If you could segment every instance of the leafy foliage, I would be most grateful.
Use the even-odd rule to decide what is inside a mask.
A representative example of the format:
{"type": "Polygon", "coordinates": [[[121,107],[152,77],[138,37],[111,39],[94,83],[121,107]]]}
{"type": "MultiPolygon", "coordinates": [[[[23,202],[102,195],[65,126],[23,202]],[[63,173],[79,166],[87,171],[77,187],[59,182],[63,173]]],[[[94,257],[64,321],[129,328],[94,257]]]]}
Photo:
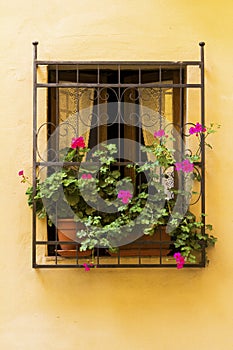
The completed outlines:
{"type": "MultiPolygon", "coordinates": [[[[205,224],[204,215],[199,220],[188,210],[184,215],[176,206],[176,199],[179,195],[183,204],[192,194],[192,190],[169,188],[170,195],[169,199],[162,180],[166,178],[166,172],[168,168],[172,167],[179,171],[183,170],[182,165],[186,160],[189,166],[182,175],[195,181],[200,181],[200,175],[198,171],[192,171],[194,162],[200,162],[200,145],[195,154],[190,154],[180,163],[176,163],[174,155],[176,151],[167,147],[168,136],[162,129],[155,133],[155,140],[151,145],[141,147],[142,151],[154,155],[154,161],[128,165],[129,173],[134,175],[125,177],[117,166],[115,156],[118,151],[115,144],[103,144],[100,149],[94,152],[88,162],[87,168],[81,166],[82,161],[88,154],[88,150],[81,139],[81,147],[62,148],[60,156],[64,161],[63,167],[48,175],[44,181],[37,180],[35,194],[31,185],[27,190],[28,202],[30,208],[35,203],[37,216],[42,219],[48,216],[50,226],[56,222],[57,218],[72,217],[77,221],[85,223],[85,229],[77,232],[77,236],[82,239],[81,250],[91,249],[98,245],[104,247],[111,248],[115,240],[124,239],[124,236],[138,227],[147,235],[153,235],[158,225],[169,225],[169,232],[175,252],[181,252],[186,261],[195,262],[195,251],[201,251],[203,244],[207,247],[215,244],[216,238],[208,233],[212,230],[212,226],[205,224]],[[149,175],[146,180],[141,181],[144,174],[149,175]],[[139,183],[138,187],[132,184],[139,183]]],[[[200,138],[200,143],[203,136],[206,146],[206,137],[215,132],[213,124],[208,128],[203,128],[199,123],[189,134],[196,133],[200,138]]],[[[170,136],[169,141],[175,141],[170,136]]],[[[77,139],[72,142],[72,146],[77,139]]]]}

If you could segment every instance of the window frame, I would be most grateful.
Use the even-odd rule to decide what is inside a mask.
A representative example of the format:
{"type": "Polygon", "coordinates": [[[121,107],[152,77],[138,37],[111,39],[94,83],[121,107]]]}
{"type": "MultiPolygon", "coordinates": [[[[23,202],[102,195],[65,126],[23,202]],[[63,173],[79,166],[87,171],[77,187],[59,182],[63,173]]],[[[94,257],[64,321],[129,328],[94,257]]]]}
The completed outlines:
{"type": "MultiPolygon", "coordinates": [[[[173,88],[173,109],[174,123],[183,126],[185,122],[185,98],[187,89],[192,88],[200,90],[201,117],[200,122],[205,125],[204,84],[204,55],[203,46],[201,46],[201,57],[199,61],[185,61],[175,62],[171,61],[135,62],[91,62],[69,61],[42,61],[37,59],[37,43],[34,43],[33,96],[33,194],[36,190],[36,176],[38,167],[50,166],[49,161],[38,161],[37,143],[38,129],[39,130],[37,105],[38,101],[38,89],[44,88],[48,89],[48,115],[50,119],[48,125],[58,125],[57,102],[49,102],[58,98],[58,89],[64,87],[97,87],[95,88],[112,87],[118,89],[130,87],[155,87],[159,89],[166,88],[173,88]],[[133,83],[121,83],[119,72],[119,68],[128,66],[133,67],[139,67],[139,80],[137,84],[133,83]],[[119,81],[113,84],[100,81],[100,66],[117,67],[119,81]],[[141,81],[140,70],[144,67],[151,67],[155,67],[159,78],[157,82],[149,83],[141,81]],[[79,81],[80,77],[77,72],[79,66],[97,67],[97,81],[93,83],[90,78],[90,74],[86,74],[86,83],[79,81]],[[197,66],[200,70],[201,81],[198,83],[186,83],[187,66],[197,66]],[[38,68],[44,66],[48,67],[48,80],[46,83],[42,82],[38,82],[38,68]],[[72,73],[72,79],[61,75],[64,68],[76,67],[76,75],[72,73]],[[162,83],[171,76],[171,71],[173,76],[173,83],[162,83]],[[71,81],[64,83],[60,82],[61,77],[71,81]],[[168,69],[168,73],[164,74],[166,69],[168,69]]],[[[46,240],[37,240],[37,229],[36,208],[33,204],[33,250],[32,259],[34,268],[43,268],[66,267],[70,268],[77,267],[82,267],[77,259],[72,263],[63,263],[59,261],[59,257],[55,254],[54,264],[51,264],[49,260],[39,264],[37,257],[37,250],[38,246],[52,247],[55,243],[56,247],[59,243],[57,239],[51,240],[51,236],[46,240]]],[[[97,267],[175,267],[176,263],[163,263],[161,256],[157,263],[152,263],[142,264],[139,256],[138,263],[121,263],[118,255],[118,263],[114,264],[110,263],[102,265],[99,261],[99,252],[97,255],[98,260],[97,267]]],[[[204,143],[202,139],[201,146],[202,157],[200,165],[201,179],[201,212],[205,214],[205,152],[204,143]]],[[[187,267],[205,267],[205,250],[203,246],[202,258],[199,264],[188,264],[187,267]]],[[[53,131],[50,127],[49,134],[53,131]]],[[[66,71],[65,75],[71,75],[66,71]]]]}

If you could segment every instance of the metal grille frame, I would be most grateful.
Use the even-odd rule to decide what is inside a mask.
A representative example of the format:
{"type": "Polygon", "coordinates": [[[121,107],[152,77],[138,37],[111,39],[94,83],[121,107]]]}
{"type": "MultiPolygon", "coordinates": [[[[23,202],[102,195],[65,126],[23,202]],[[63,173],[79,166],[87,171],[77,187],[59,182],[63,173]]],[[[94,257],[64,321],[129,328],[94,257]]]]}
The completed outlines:
{"type": "MultiPolygon", "coordinates": [[[[181,124],[185,124],[183,106],[184,96],[189,89],[197,89],[200,93],[200,123],[205,126],[205,88],[204,65],[204,42],[199,42],[200,50],[200,60],[194,61],[148,61],[144,62],[136,61],[123,62],[111,61],[110,62],[102,61],[95,62],[91,61],[58,61],[38,60],[37,55],[38,42],[33,42],[34,55],[33,60],[33,170],[32,172],[33,194],[36,194],[36,181],[38,168],[43,167],[51,167],[62,164],[55,161],[45,161],[39,157],[37,141],[38,135],[41,125],[38,125],[38,90],[55,88],[57,97],[59,89],[64,88],[78,88],[82,87],[99,89],[104,88],[113,88],[118,90],[120,95],[120,89],[135,88],[156,88],[161,89],[165,88],[178,89],[180,101],[180,112],[179,110],[181,124]],[[101,67],[114,66],[117,72],[118,78],[118,83],[102,83],[100,75],[101,67]],[[97,82],[80,82],[79,77],[80,68],[85,66],[89,67],[95,67],[97,74],[97,82]],[[121,81],[121,68],[134,67],[138,70],[138,81],[135,83],[125,83],[121,81]],[[159,79],[154,83],[143,83],[141,79],[141,69],[151,66],[153,70],[156,67],[159,79]],[[196,83],[185,83],[184,74],[188,67],[197,67],[200,71],[200,82],[196,83]],[[53,69],[55,73],[55,82],[39,82],[38,77],[38,69],[42,67],[48,67],[49,70],[53,69]],[[59,82],[59,71],[67,67],[77,71],[75,82],[59,82]],[[163,71],[165,68],[169,70],[176,69],[179,71],[179,81],[174,83],[164,83],[162,80],[163,71]]],[[[56,235],[55,240],[41,239],[37,239],[38,225],[36,215],[36,207],[34,202],[32,213],[32,264],[33,268],[83,268],[83,264],[84,260],[79,258],[78,251],[75,257],[71,259],[67,258],[61,258],[56,252],[54,256],[46,256],[45,252],[41,256],[41,247],[45,248],[44,251],[48,250],[50,246],[58,247],[59,243],[56,235]]],[[[157,259],[144,259],[140,254],[132,260],[131,258],[127,259],[121,257],[120,252],[115,258],[111,257],[107,259],[102,257],[98,248],[96,248],[95,267],[102,268],[173,268],[177,267],[173,258],[163,257],[161,252],[157,259]]],[[[201,137],[201,162],[197,164],[201,176],[199,201],[201,213],[205,213],[205,148],[204,139],[201,137]]],[[[205,247],[203,246],[199,262],[195,264],[189,263],[184,265],[184,268],[205,267],[206,263],[206,256],[205,247]]],[[[203,216],[203,222],[205,225],[205,216],[203,216]]],[[[162,241],[161,246],[167,243],[162,241]]]]}

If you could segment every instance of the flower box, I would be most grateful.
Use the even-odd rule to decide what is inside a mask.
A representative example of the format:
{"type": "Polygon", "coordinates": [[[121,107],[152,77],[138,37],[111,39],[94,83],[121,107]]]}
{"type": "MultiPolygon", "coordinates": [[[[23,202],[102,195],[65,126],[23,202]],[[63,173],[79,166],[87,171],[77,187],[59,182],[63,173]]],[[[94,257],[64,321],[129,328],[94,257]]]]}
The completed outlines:
{"type": "Polygon", "coordinates": [[[117,252],[109,251],[111,256],[118,256],[118,255],[126,257],[135,256],[165,256],[169,254],[170,250],[171,241],[171,237],[166,233],[166,226],[160,226],[155,231],[154,235],[143,235],[134,241],[125,245],[119,247],[119,249],[117,252]]]}
{"type": "Polygon", "coordinates": [[[81,251],[79,249],[81,245],[76,243],[71,243],[73,242],[77,242],[77,231],[83,229],[84,225],[80,223],[75,222],[73,219],[65,218],[63,219],[58,219],[57,226],[58,240],[62,242],[71,242],[70,244],[62,243],[60,243],[60,245],[61,249],[57,250],[58,254],[64,257],[76,257],[78,254],[78,257],[86,257],[91,255],[91,250],[81,251]]]}

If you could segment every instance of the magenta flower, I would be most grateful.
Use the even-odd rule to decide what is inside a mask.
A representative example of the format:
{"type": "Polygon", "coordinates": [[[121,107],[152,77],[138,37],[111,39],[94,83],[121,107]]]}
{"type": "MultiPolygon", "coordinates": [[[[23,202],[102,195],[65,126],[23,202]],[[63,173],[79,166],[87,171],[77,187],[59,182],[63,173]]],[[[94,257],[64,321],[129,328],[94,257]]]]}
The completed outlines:
{"type": "Polygon", "coordinates": [[[182,170],[187,173],[192,172],[194,167],[193,163],[192,163],[187,159],[183,161],[182,164],[182,170]]]}
{"type": "Polygon", "coordinates": [[[93,265],[92,263],[87,264],[89,263],[84,263],[83,266],[85,269],[85,271],[90,271],[90,267],[94,266],[93,265]]]}
{"type": "Polygon", "coordinates": [[[178,252],[176,253],[172,256],[176,259],[180,259],[182,255],[180,254],[182,253],[178,252]]]}
{"type": "Polygon", "coordinates": [[[159,130],[154,132],[154,137],[157,138],[157,137],[160,138],[164,136],[165,136],[165,131],[162,129],[159,130]]]}
{"type": "Polygon", "coordinates": [[[195,127],[190,127],[189,132],[190,136],[191,134],[195,134],[196,132],[196,131],[195,127]]]}
{"type": "Polygon", "coordinates": [[[176,171],[182,171],[182,162],[177,162],[176,161],[175,166],[176,171]]]}
{"type": "Polygon", "coordinates": [[[20,170],[18,173],[19,176],[21,176],[21,183],[26,183],[28,179],[29,178],[24,175],[24,170],[20,170]]]}
{"type": "Polygon", "coordinates": [[[132,197],[132,195],[129,190],[120,190],[118,194],[118,198],[121,198],[122,203],[124,204],[128,204],[129,201],[132,197]]]}
{"type": "Polygon", "coordinates": [[[193,163],[192,163],[187,159],[186,159],[181,162],[176,162],[175,165],[175,169],[178,171],[182,171],[188,173],[193,171],[194,167],[193,163]]]}
{"type": "Polygon", "coordinates": [[[183,264],[179,263],[177,265],[177,269],[179,269],[183,268],[183,264]]]}
{"type": "Polygon", "coordinates": [[[84,139],[82,136],[77,138],[72,138],[71,147],[72,148],[74,149],[79,148],[85,148],[86,146],[84,140],[84,139]]]}
{"type": "Polygon", "coordinates": [[[185,262],[185,259],[182,255],[179,259],[179,263],[182,264],[186,263],[185,262]]]}
{"type": "Polygon", "coordinates": [[[127,197],[122,197],[122,203],[124,204],[128,204],[129,200],[129,198],[127,197]]]}
{"type": "Polygon", "coordinates": [[[179,269],[183,268],[184,262],[185,264],[185,258],[180,254],[182,253],[178,252],[173,255],[173,256],[176,260],[177,265],[177,269],[179,269]]]}
{"type": "Polygon", "coordinates": [[[204,132],[207,130],[204,128],[203,127],[200,123],[196,123],[196,126],[195,126],[197,134],[198,132],[201,133],[199,132],[204,132]]]}
{"type": "Polygon", "coordinates": [[[85,271],[90,271],[90,266],[86,263],[83,264],[83,265],[85,269],[85,271]]]}
{"type": "Polygon", "coordinates": [[[198,133],[205,132],[206,130],[207,129],[203,127],[200,123],[196,123],[195,127],[191,127],[189,130],[189,134],[191,135],[192,134],[196,134],[197,137],[198,133]]]}
{"type": "Polygon", "coordinates": [[[84,179],[92,179],[92,175],[90,173],[88,174],[82,174],[81,178],[84,179]]]}

